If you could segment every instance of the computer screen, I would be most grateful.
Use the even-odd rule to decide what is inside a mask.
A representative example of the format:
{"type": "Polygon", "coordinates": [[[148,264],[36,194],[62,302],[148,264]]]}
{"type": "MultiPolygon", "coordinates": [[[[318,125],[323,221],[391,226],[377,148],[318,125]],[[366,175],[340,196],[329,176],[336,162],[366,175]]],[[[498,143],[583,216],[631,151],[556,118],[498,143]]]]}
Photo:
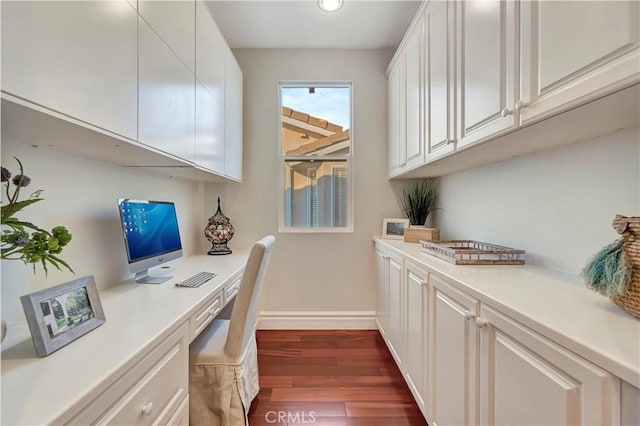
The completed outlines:
{"type": "MultiPolygon", "coordinates": [[[[173,202],[124,199],[119,199],[118,204],[130,271],[136,274],[136,282],[154,282],[149,280],[160,277],[149,277],[148,268],[182,257],[182,248],[175,206],[173,202]]],[[[165,281],[171,277],[161,277],[165,281]]]]}

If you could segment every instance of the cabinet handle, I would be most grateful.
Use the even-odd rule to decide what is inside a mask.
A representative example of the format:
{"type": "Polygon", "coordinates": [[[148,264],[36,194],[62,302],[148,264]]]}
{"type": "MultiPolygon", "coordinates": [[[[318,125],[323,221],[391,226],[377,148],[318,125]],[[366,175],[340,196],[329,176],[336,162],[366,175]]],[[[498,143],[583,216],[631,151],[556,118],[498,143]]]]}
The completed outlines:
{"type": "Polygon", "coordinates": [[[523,109],[527,106],[527,103],[522,100],[520,100],[516,102],[515,107],[514,105],[515,110],[519,111],[523,109]]]}
{"type": "Polygon", "coordinates": [[[455,141],[455,139],[447,139],[446,142],[447,145],[453,144],[455,141]]]}
{"type": "Polygon", "coordinates": [[[501,115],[502,117],[506,117],[512,114],[512,110],[509,109],[505,107],[501,111],[501,115]]]}
{"type": "Polygon", "coordinates": [[[475,318],[475,316],[472,312],[468,311],[467,310],[464,314],[465,321],[466,320],[470,320],[474,318],[475,318]]]}
{"type": "Polygon", "coordinates": [[[424,286],[428,285],[428,281],[424,280],[426,281],[422,281],[421,284],[423,286],[424,286]]]}
{"type": "Polygon", "coordinates": [[[216,308],[210,308],[209,313],[210,316],[214,316],[216,312],[215,309],[216,308]]]}
{"type": "Polygon", "coordinates": [[[488,324],[488,323],[486,320],[479,317],[476,317],[475,319],[475,323],[477,327],[482,328],[488,324]]]}
{"type": "Polygon", "coordinates": [[[149,416],[152,413],[153,409],[153,404],[152,402],[148,402],[143,406],[141,411],[145,416],[149,416]]]}
{"type": "Polygon", "coordinates": [[[390,259],[390,256],[385,256],[387,255],[383,256],[383,259],[386,260],[390,259]]]}

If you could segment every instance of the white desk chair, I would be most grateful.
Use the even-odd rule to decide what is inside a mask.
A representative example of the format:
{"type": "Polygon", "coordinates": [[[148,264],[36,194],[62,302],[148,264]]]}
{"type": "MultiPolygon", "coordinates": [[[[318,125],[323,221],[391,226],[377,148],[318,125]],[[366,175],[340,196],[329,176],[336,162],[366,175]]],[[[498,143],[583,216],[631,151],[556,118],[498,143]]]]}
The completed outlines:
{"type": "Polygon", "coordinates": [[[190,346],[190,424],[197,425],[235,426],[248,424],[247,417],[250,405],[259,390],[259,383],[255,332],[257,321],[259,300],[264,279],[275,241],[274,236],[266,236],[253,246],[247,262],[230,320],[214,320],[208,327],[190,346]]]}

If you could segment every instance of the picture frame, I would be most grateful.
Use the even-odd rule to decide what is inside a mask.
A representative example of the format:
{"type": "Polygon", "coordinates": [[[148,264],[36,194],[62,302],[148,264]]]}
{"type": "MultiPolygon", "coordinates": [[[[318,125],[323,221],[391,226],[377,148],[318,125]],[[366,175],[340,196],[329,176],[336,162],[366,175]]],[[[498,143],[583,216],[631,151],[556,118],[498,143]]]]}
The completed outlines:
{"type": "Polygon", "coordinates": [[[106,322],[104,313],[93,276],[85,276],[53,287],[25,295],[20,298],[35,348],[38,357],[45,357],[56,351],[106,322]]]}
{"type": "Polygon", "coordinates": [[[409,219],[383,218],[383,224],[382,237],[388,239],[400,239],[400,240],[404,238],[404,230],[409,227],[409,219]]]}

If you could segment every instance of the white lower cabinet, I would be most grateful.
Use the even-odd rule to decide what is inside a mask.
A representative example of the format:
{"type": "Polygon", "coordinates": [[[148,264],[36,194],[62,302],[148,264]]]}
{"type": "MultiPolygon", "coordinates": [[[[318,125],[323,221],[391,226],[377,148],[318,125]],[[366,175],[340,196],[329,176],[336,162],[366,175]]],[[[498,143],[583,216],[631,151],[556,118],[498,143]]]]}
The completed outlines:
{"type": "Polygon", "coordinates": [[[378,244],[375,245],[376,267],[376,320],[377,326],[383,338],[386,338],[387,321],[388,311],[388,290],[387,267],[387,263],[386,250],[378,244]]]}
{"type": "Polygon", "coordinates": [[[473,320],[479,309],[479,301],[452,287],[439,277],[431,274],[430,279],[432,294],[430,302],[431,312],[429,328],[430,332],[430,392],[429,423],[436,425],[469,425],[478,424],[477,380],[478,364],[478,334],[473,320]]]}
{"type": "Polygon", "coordinates": [[[418,265],[406,259],[405,264],[406,290],[406,368],[404,375],[407,383],[421,411],[426,414],[426,398],[428,339],[427,327],[430,310],[428,304],[429,289],[428,284],[428,273],[418,265]]]}
{"type": "MultiPolygon", "coordinates": [[[[376,242],[376,264],[378,277],[376,318],[382,334],[418,405],[430,425],[523,425],[628,424],[627,418],[635,418],[631,403],[623,401],[620,379],[463,290],[463,286],[401,252],[376,242]]],[[[635,400],[640,392],[629,386],[626,399],[635,400]]]]}
{"type": "Polygon", "coordinates": [[[480,403],[481,423],[491,425],[497,424],[506,425],[528,424],[551,425],[595,424],[610,425],[620,422],[618,409],[619,381],[615,377],[488,306],[482,305],[477,323],[481,330],[480,403]]]}
{"type": "Polygon", "coordinates": [[[93,401],[75,417],[71,420],[70,424],[94,424],[133,425],[167,424],[172,419],[176,419],[177,424],[188,424],[188,401],[186,414],[178,414],[184,410],[183,406],[188,396],[188,326],[184,325],[160,343],[139,362],[93,401]]]}
{"type": "Polygon", "coordinates": [[[388,277],[389,298],[388,301],[388,336],[387,343],[392,354],[399,366],[403,365],[404,345],[404,305],[403,301],[405,289],[403,274],[403,270],[404,258],[393,252],[388,252],[387,255],[388,269],[387,267],[388,277]]]}

